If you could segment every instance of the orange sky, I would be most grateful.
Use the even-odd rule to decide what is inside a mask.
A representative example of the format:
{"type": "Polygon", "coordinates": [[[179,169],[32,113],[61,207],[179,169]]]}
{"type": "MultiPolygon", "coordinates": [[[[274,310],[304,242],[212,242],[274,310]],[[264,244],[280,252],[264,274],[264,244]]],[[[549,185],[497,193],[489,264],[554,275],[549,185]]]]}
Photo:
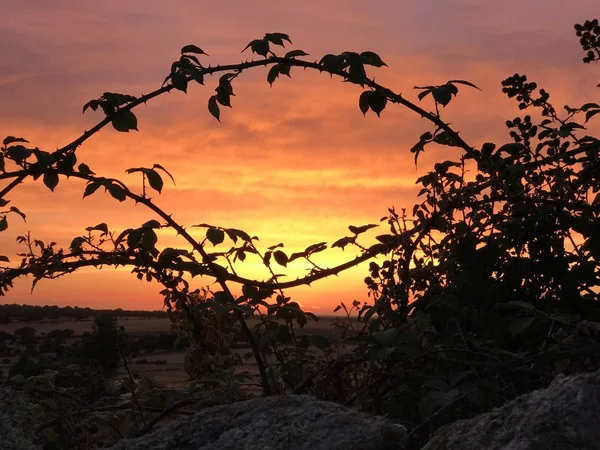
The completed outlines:
{"type": "MultiPolygon", "coordinates": [[[[472,145],[509,142],[504,121],[519,114],[515,103],[502,96],[499,82],[518,71],[548,90],[557,107],[578,105],[598,98],[598,68],[580,63],[583,55],[572,27],[598,14],[597,0],[507,0],[500,2],[465,0],[378,1],[228,2],[179,1],[171,4],[151,0],[87,2],[38,0],[25,2],[5,2],[0,29],[0,134],[26,137],[34,146],[51,151],[66,144],[103,118],[101,112],[81,114],[82,105],[106,91],[138,95],[158,88],[183,45],[196,44],[210,54],[203,62],[230,64],[257,57],[241,51],[249,41],[275,31],[289,34],[294,44],[276,52],[302,48],[313,62],[330,52],[375,50],[390,67],[367,70],[379,82],[417,103],[414,85],[441,84],[450,79],[466,79],[480,86],[482,92],[463,87],[442,115],[472,145]]],[[[409,149],[430,126],[402,107],[388,107],[379,119],[371,112],[364,118],[358,107],[360,88],[319,73],[292,69],[292,79],[280,78],[269,88],[266,68],[256,68],[234,80],[233,110],[222,108],[221,125],[206,111],[207,98],[214,93],[217,77],[207,78],[205,86],[191,85],[186,96],[177,90],[136,109],[140,132],[119,133],[108,126],[78,150],[78,158],[99,175],[118,178],[134,188],[140,177],[125,174],[126,168],[161,164],[176,177],[177,186],[167,183],[155,202],[185,226],[203,222],[242,229],[260,237],[260,250],[283,241],[287,254],[323,240],[329,243],[349,234],[347,226],[377,223],[390,206],[412,208],[417,190],[414,182],[435,160],[459,157],[457,149],[427,147],[416,171],[409,149]]],[[[53,195],[40,181],[23,184],[7,197],[28,216],[26,225],[11,215],[9,229],[0,234],[0,253],[16,258],[15,236],[31,230],[35,237],[66,245],[86,227],[105,221],[113,231],[136,226],[155,217],[147,210],[128,201],[121,204],[100,191],[82,201],[83,182],[63,179],[53,195]]],[[[40,282],[31,296],[29,280],[23,279],[1,300],[6,303],[77,305],[101,308],[158,309],[162,306],[161,286],[138,281],[127,269],[91,269],[56,280],[40,282]]],[[[341,301],[366,300],[365,265],[307,287],[291,289],[286,293],[309,310],[327,314],[341,301]]],[[[358,255],[358,250],[329,249],[314,258],[322,267],[336,265],[358,255]]],[[[260,279],[269,277],[256,257],[238,266],[241,274],[260,279]]],[[[186,245],[171,233],[160,233],[159,246],[186,245]]],[[[296,278],[306,266],[299,262],[277,272],[296,278]]],[[[383,229],[375,230],[361,241],[368,246],[383,229]]],[[[198,287],[213,281],[194,279],[198,287]]],[[[203,229],[193,229],[192,235],[200,237],[203,229]]]]}

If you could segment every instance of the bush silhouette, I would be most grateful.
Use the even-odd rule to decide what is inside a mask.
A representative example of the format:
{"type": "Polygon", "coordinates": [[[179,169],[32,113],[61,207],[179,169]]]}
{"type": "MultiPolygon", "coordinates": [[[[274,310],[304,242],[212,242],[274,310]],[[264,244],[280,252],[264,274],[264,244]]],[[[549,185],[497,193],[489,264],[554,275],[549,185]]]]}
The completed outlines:
{"type": "Polygon", "coordinates": [[[107,314],[95,316],[92,333],[83,341],[81,351],[81,357],[87,362],[97,363],[106,373],[114,373],[121,357],[119,350],[119,335],[116,317],[107,314]]]}

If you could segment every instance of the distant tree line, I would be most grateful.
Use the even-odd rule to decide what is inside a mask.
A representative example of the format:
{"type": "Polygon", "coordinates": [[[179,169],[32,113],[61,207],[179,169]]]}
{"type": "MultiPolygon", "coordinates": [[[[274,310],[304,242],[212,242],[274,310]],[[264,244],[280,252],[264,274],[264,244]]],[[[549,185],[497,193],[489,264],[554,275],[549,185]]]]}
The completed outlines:
{"type": "Polygon", "coordinates": [[[6,305],[0,305],[0,324],[7,324],[13,322],[29,322],[47,319],[69,318],[73,319],[80,320],[101,315],[109,315],[117,317],[135,317],[158,318],[167,318],[167,313],[164,311],[130,311],[119,308],[114,310],[102,310],[92,309],[88,307],[83,308],[67,306],[68,307],[61,307],[54,305],[47,305],[43,306],[8,304],[6,305]]]}

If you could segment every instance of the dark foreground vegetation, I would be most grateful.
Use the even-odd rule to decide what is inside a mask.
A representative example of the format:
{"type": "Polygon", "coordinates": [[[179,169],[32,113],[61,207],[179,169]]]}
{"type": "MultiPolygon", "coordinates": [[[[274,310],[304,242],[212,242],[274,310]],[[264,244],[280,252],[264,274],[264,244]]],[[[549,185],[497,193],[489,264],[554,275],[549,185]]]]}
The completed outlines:
{"type": "MultiPolygon", "coordinates": [[[[515,74],[502,81],[502,92],[516,101],[520,115],[506,121],[510,142],[470,144],[445,119],[445,108],[461,90],[477,88],[471,81],[452,80],[437,86],[417,86],[419,102],[429,102],[426,109],[374,81],[366,72],[386,65],[374,52],[327,54],[317,62],[307,61],[303,50],[291,50],[281,57],[274,52],[291,40],[284,33],[268,33],[245,48],[262,58],[229,66],[204,66],[205,51],[194,45],[184,46],[160,89],[141,97],[107,92],[83,107],[106,116],[84,135],[52,153],[27,147],[27,139],[10,136],[3,141],[0,178],[8,184],[0,191],[2,231],[8,227],[7,217],[25,216],[6,196],[26,179],[39,179],[51,190],[69,177],[87,180],[84,197],[106,193],[118,201],[130,200],[151,210],[157,218],[125,230],[112,231],[106,223],[90,226],[65,249],[27,235],[17,237],[24,247],[21,263],[11,265],[8,256],[0,273],[0,291],[7,291],[20,276],[31,275],[35,281],[65,275],[82,267],[129,266],[140,280],[159,283],[173,329],[186,343],[185,369],[192,379],[188,392],[166,392],[148,380],[136,379],[127,366],[127,341],[112,317],[99,315],[77,363],[56,367],[32,375],[18,368],[9,382],[21,386],[35,405],[36,431],[48,448],[91,448],[110,444],[121,437],[144,434],[172,414],[190,414],[193,406],[238,400],[252,394],[241,386],[252,376],[235,370],[244,358],[252,359],[257,369],[256,386],[264,396],[288,392],[303,393],[384,415],[409,427],[412,448],[419,448],[440,425],[488,411],[518,395],[547,385],[555,376],[599,369],[600,357],[599,259],[600,247],[600,141],[588,132],[600,115],[599,103],[560,107],[552,103],[550,94],[525,75],[515,74]],[[172,176],[162,165],[127,169],[144,180],[142,193],[133,192],[123,182],[97,175],[84,163],[78,163],[77,148],[109,123],[120,133],[138,129],[134,108],[162,94],[204,84],[206,75],[220,74],[214,94],[207,99],[209,112],[219,121],[223,107],[231,107],[234,79],[255,67],[268,67],[268,83],[279,83],[299,67],[328,73],[362,89],[357,100],[361,112],[379,115],[390,105],[403,105],[429,124],[411,150],[415,160],[429,147],[444,146],[448,160],[438,162],[416,182],[422,187],[414,208],[390,208],[379,224],[349,225],[349,234],[334,242],[309,245],[303,252],[287,255],[282,244],[260,250],[257,238],[242,230],[203,223],[195,225],[206,229],[205,239],[198,242],[149,196],[164,189],[163,175],[172,176]],[[339,305],[348,316],[335,324],[338,339],[334,342],[323,334],[298,332],[317,319],[286,294],[296,286],[313,283],[369,260],[366,284],[371,301],[339,305]],[[337,267],[323,268],[314,262],[315,255],[332,247],[358,250],[360,255],[337,267]],[[265,266],[266,280],[243,279],[234,268],[248,258],[259,258],[265,266]],[[173,228],[189,248],[158,248],[157,229],[173,228]],[[306,277],[283,282],[279,274],[300,258],[314,266],[306,277]],[[190,279],[197,276],[217,282],[216,290],[191,288],[190,279]],[[381,226],[383,230],[373,245],[358,242],[365,231],[381,226]],[[125,365],[125,378],[107,378],[119,360],[125,365]],[[233,297],[230,284],[241,285],[242,296],[233,297]],[[234,348],[242,339],[249,350],[244,354],[234,348]]],[[[600,60],[600,25],[596,19],[574,26],[588,64],[600,60]]]]}

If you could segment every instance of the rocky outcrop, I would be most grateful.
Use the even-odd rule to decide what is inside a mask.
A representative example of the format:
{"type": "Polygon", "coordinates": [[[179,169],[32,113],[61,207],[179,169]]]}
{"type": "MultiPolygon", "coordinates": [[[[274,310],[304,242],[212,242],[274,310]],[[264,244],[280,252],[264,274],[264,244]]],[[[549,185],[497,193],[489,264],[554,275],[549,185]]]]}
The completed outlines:
{"type": "Polygon", "coordinates": [[[136,439],[120,441],[111,450],[252,450],[274,450],[278,449],[295,450],[403,450],[406,446],[407,436],[406,429],[383,418],[366,414],[329,402],[321,401],[309,396],[285,395],[254,399],[227,405],[208,408],[190,418],[136,439]]]}
{"type": "MultiPolygon", "coordinates": [[[[260,450],[338,450],[404,450],[407,446],[407,432],[405,428],[384,418],[362,413],[334,403],[321,401],[309,396],[282,395],[250,400],[227,405],[209,407],[190,417],[160,428],[145,436],[119,442],[110,450],[260,450]]],[[[565,450],[570,449],[587,450],[600,449],[600,371],[568,377],[558,376],[548,388],[523,395],[490,412],[445,426],[438,430],[422,450],[565,450]]],[[[31,418],[26,400],[20,392],[6,386],[0,386],[0,449],[31,450],[40,448],[30,440],[31,418]]]]}
{"type": "Polygon", "coordinates": [[[548,388],[523,395],[488,413],[482,414],[468,420],[462,420],[446,426],[437,431],[429,442],[422,450],[524,450],[566,450],[570,449],[589,450],[600,448],[600,371],[570,377],[560,376],[555,379],[548,388]]]}
{"type": "Polygon", "coordinates": [[[41,448],[31,441],[31,418],[27,403],[22,393],[16,391],[10,387],[2,385],[0,388],[0,449],[23,450],[33,450],[41,448]]]}

